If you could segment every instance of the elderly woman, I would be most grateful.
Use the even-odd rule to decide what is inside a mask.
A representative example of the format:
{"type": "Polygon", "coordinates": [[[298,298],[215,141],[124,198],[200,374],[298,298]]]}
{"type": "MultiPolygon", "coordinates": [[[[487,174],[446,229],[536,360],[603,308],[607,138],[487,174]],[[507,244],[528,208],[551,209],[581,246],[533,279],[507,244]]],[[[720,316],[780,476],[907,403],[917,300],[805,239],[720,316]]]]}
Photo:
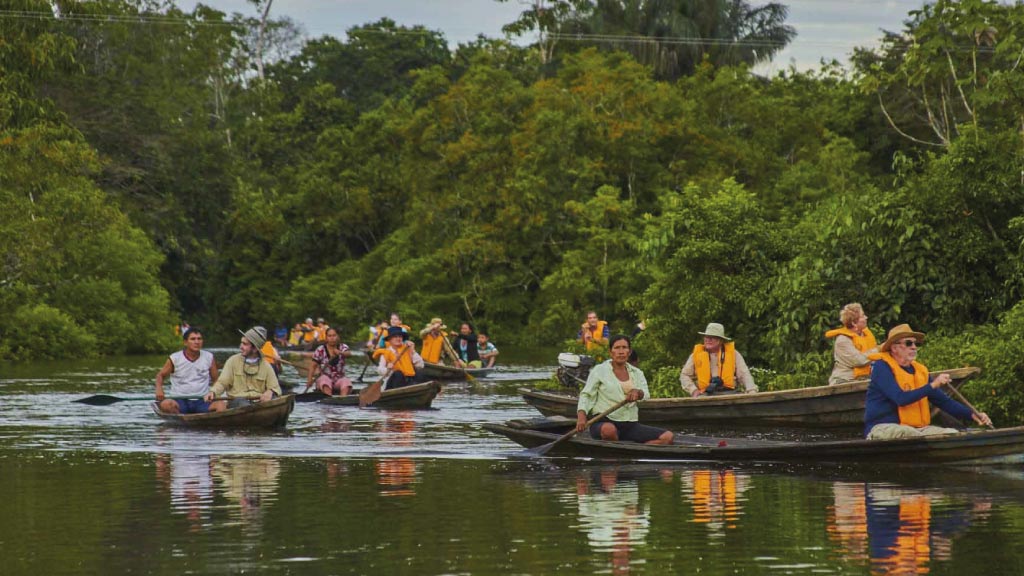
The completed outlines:
{"type": "Polygon", "coordinates": [[[591,436],[596,439],[615,441],[620,440],[651,444],[670,444],[673,439],[673,432],[638,423],[638,409],[635,402],[645,398],[649,393],[646,379],[642,371],[628,363],[631,350],[631,340],[622,334],[610,338],[610,359],[593,368],[590,373],[585,386],[579,396],[577,418],[577,432],[585,429],[589,412],[602,413],[624,399],[630,402],[593,424],[590,429],[591,436]]]}
{"type": "Polygon", "coordinates": [[[842,327],[830,330],[824,334],[827,339],[835,338],[833,354],[835,364],[829,380],[830,386],[854,380],[867,378],[870,374],[870,356],[878,353],[878,345],[875,337],[867,327],[867,317],[859,303],[850,303],[843,307],[840,313],[840,320],[842,327]]]}
{"type": "Polygon", "coordinates": [[[307,378],[306,391],[313,387],[314,383],[319,391],[328,396],[338,393],[343,396],[350,393],[352,386],[350,379],[345,376],[346,358],[350,356],[351,352],[348,346],[340,341],[340,337],[336,328],[328,327],[325,334],[326,343],[319,346],[314,352],[312,358],[312,365],[307,378]]]}

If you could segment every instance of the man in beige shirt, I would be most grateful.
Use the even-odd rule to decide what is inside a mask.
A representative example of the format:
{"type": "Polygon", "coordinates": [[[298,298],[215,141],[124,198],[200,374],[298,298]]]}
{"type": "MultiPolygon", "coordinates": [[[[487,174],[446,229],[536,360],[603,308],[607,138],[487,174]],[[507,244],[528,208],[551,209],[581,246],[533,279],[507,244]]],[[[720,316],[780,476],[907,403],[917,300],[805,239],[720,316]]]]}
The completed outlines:
{"type": "Polygon", "coordinates": [[[698,332],[703,338],[703,344],[696,345],[681,371],[680,382],[684,391],[693,398],[705,394],[738,392],[741,388],[748,393],[758,392],[758,388],[741,354],[736,350],[731,338],[726,337],[723,325],[710,322],[704,332],[698,332]]]}
{"type": "Polygon", "coordinates": [[[240,353],[232,356],[227,360],[216,382],[204,398],[207,403],[226,393],[229,400],[228,409],[250,404],[253,400],[266,401],[282,394],[278,379],[270,364],[263,359],[260,350],[266,339],[266,331],[261,327],[255,327],[243,333],[240,345],[240,353]]]}

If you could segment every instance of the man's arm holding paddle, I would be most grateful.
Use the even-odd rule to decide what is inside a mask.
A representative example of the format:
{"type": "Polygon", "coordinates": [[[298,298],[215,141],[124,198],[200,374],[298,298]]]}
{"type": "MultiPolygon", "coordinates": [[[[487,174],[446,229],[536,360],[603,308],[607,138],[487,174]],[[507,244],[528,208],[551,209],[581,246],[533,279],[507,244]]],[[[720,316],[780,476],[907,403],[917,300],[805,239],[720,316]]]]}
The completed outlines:
{"type": "MultiPolygon", "coordinates": [[[[155,397],[158,402],[162,402],[165,398],[163,387],[164,380],[170,376],[173,373],[174,367],[173,363],[169,357],[163,366],[157,374],[155,380],[156,383],[155,388],[155,397]]],[[[215,362],[213,368],[215,371],[215,362]]]]}

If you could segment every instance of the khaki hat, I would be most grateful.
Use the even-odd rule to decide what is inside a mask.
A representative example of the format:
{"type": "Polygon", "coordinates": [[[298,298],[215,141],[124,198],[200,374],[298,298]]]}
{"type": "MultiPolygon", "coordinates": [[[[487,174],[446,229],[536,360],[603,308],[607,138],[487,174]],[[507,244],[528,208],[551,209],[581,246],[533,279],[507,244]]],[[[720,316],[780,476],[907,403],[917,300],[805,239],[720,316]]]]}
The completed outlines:
{"type": "Polygon", "coordinates": [[[245,338],[257,349],[261,349],[267,340],[267,333],[265,328],[261,326],[256,326],[244,332],[240,331],[238,332],[245,338]]]}
{"type": "Polygon", "coordinates": [[[704,332],[698,332],[698,335],[719,338],[725,341],[732,341],[732,339],[726,336],[724,326],[718,323],[709,323],[704,332]]]}
{"type": "Polygon", "coordinates": [[[910,336],[914,337],[918,342],[922,342],[925,338],[925,334],[920,332],[913,331],[909,325],[910,324],[900,324],[889,330],[887,340],[881,345],[880,350],[884,352],[888,352],[893,344],[902,338],[910,336]]]}
{"type": "Polygon", "coordinates": [[[443,324],[443,323],[442,319],[438,317],[435,317],[431,319],[430,324],[443,324]]]}

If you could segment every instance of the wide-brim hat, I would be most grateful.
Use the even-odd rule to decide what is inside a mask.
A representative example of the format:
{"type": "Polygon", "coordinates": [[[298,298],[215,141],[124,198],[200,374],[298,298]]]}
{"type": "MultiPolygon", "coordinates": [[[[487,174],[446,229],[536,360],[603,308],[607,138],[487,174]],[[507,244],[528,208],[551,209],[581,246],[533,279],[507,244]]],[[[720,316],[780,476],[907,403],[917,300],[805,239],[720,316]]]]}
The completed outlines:
{"type": "Polygon", "coordinates": [[[909,337],[914,337],[919,343],[925,339],[925,334],[921,332],[916,332],[907,324],[900,324],[889,330],[887,339],[880,347],[881,351],[888,352],[893,344],[902,338],[909,337]]]}
{"type": "Polygon", "coordinates": [[[435,317],[431,319],[430,324],[443,324],[443,320],[439,317],[435,317]]]}
{"type": "Polygon", "coordinates": [[[239,333],[251,343],[255,348],[259,349],[263,347],[267,340],[267,333],[265,328],[261,326],[256,326],[244,332],[240,330],[239,333]]]}
{"type": "Polygon", "coordinates": [[[401,327],[393,326],[388,328],[387,339],[397,336],[402,336],[404,341],[408,339],[408,333],[401,327]]]}
{"type": "Polygon", "coordinates": [[[726,341],[732,341],[732,338],[726,337],[724,326],[718,323],[709,323],[704,332],[698,332],[699,335],[719,338],[726,341]]]}

